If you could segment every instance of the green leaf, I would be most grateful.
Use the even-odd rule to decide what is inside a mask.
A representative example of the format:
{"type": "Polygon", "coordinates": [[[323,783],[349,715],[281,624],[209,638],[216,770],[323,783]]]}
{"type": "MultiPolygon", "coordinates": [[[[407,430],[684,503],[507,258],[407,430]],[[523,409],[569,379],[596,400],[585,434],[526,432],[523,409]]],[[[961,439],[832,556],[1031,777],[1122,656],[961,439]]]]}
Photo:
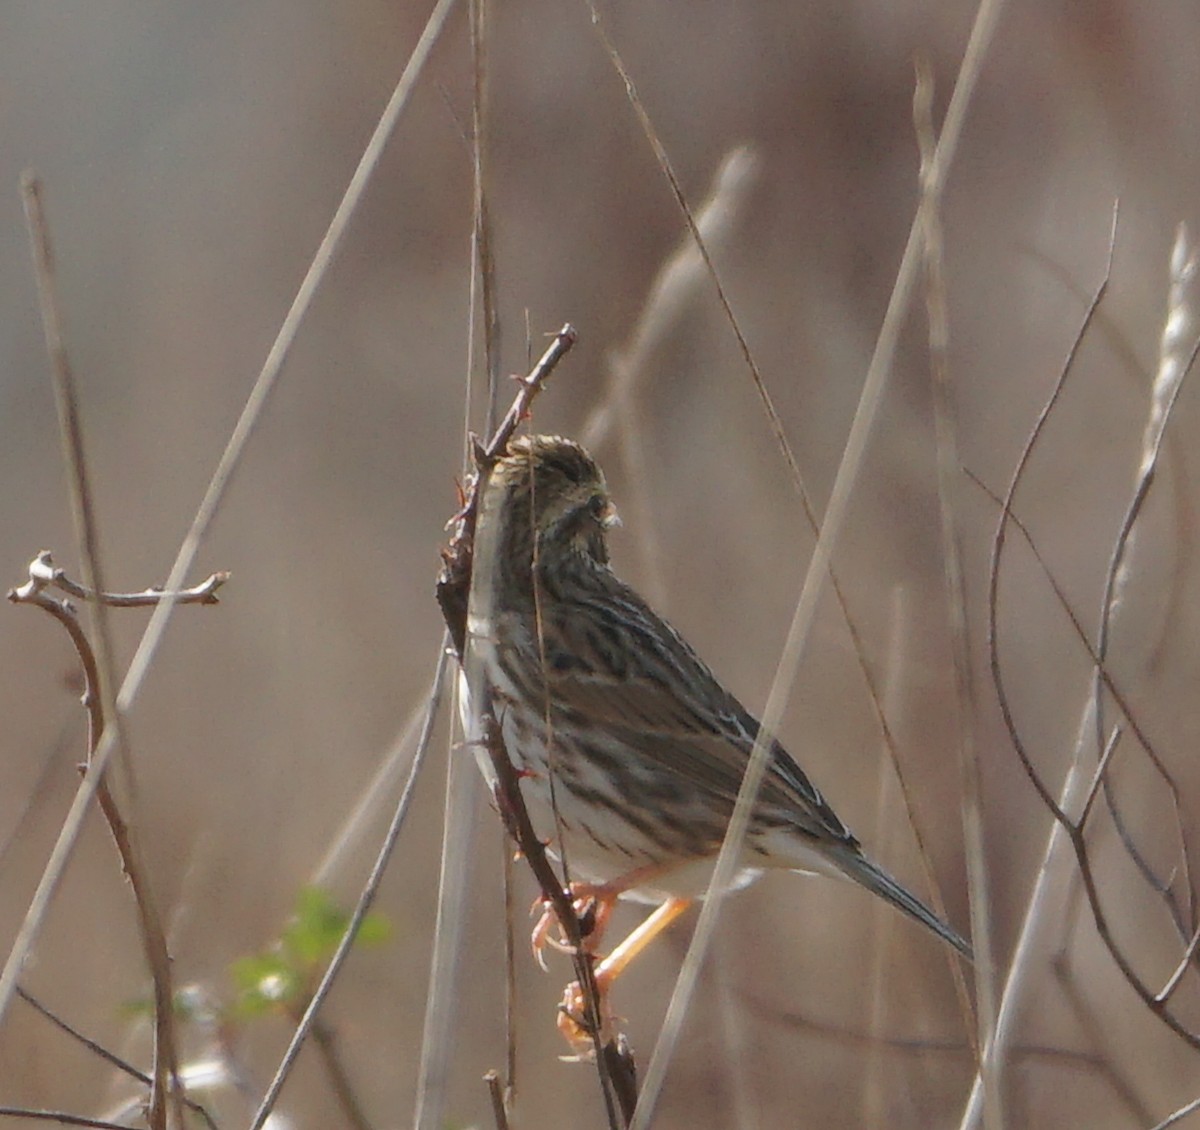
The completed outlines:
{"type": "Polygon", "coordinates": [[[278,1010],[297,999],[301,988],[301,979],[292,965],[278,952],[271,951],[238,959],[231,964],[231,972],[238,990],[237,1010],[249,1016],[278,1010]]]}
{"type": "Polygon", "coordinates": [[[335,904],[326,892],[317,887],[305,887],[299,893],[294,915],[284,930],[282,940],[285,950],[303,964],[311,966],[330,955],[336,948],[348,923],[348,918],[335,904]]]}

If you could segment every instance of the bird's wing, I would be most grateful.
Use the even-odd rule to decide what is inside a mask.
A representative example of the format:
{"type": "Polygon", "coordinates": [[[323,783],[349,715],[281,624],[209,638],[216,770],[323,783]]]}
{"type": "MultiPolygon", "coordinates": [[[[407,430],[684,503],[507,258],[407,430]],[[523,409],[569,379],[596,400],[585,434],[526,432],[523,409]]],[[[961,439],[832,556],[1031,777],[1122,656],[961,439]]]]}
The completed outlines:
{"type": "MultiPolygon", "coordinates": [[[[629,588],[608,573],[604,588],[575,599],[546,625],[544,651],[551,700],[555,707],[586,720],[637,750],[647,761],[732,805],[740,786],[760,724],[721,684],[681,636],[629,588]]],[[[756,804],[819,840],[832,840],[857,849],[857,841],[801,769],[777,741],[772,741],[771,760],[756,804]]]]}

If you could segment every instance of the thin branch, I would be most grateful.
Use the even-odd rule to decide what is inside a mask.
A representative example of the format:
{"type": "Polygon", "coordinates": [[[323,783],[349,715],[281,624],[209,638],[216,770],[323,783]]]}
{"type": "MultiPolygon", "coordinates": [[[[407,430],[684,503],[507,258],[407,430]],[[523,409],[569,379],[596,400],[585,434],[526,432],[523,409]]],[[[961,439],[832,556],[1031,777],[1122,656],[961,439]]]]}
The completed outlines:
{"type": "Polygon", "coordinates": [[[372,1126],[358,1098],[345,1065],[337,1048],[335,1034],[329,1025],[318,1018],[312,1024],[311,1034],[327,1072],[337,1103],[352,1130],[372,1130],[372,1126]]]}
{"type": "MultiPolygon", "coordinates": [[[[1111,269],[1113,243],[1111,239],[1104,278],[1093,299],[1059,376],[1027,440],[1002,505],[1002,512],[993,542],[989,589],[989,626],[988,641],[993,681],[1004,724],[1022,767],[1042,801],[1070,841],[1097,934],[1124,978],[1149,1010],[1190,1046],[1200,1049],[1200,1034],[1189,1029],[1139,976],[1126,953],[1117,943],[1100,899],[1082,825],[1074,819],[1053,799],[1026,749],[1015,722],[999,658],[998,639],[998,591],[1001,560],[1007,527],[1012,518],[1012,502],[1034,447],[1060,395],[1080,346],[1106,288],[1111,269]]],[[[1069,611],[1070,619],[1095,668],[1100,671],[1105,686],[1149,756],[1164,775],[1178,804],[1174,783],[1136,719],[1073,612],[1069,611]]],[[[1064,608],[1070,608],[1056,583],[1051,581],[1064,608]]],[[[1189,371],[1200,346],[1199,342],[1183,372],[1189,371]]]]}
{"type": "Polygon", "coordinates": [[[491,434],[495,427],[500,385],[501,330],[496,293],[496,269],[489,201],[488,166],[488,86],[487,53],[488,13],[487,0],[471,0],[469,5],[472,72],[472,144],[474,187],[474,219],[473,240],[480,287],[479,292],[482,305],[485,363],[487,379],[487,410],[484,433],[491,434]]]}
{"type": "MultiPolygon", "coordinates": [[[[449,547],[443,553],[443,566],[437,582],[437,597],[460,663],[465,650],[466,617],[471,577],[471,568],[478,503],[478,481],[469,484],[463,506],[453,520],[454,530],[449,547]]],[[[533,403],[559,362],[578,340],[576,330],[567,322],[557,333],[543,355],[527,376],[518,380],[520,388],[517,396],[486,447],[476,449],[475,456],[478,467],[489,467],[506,448],[519,423],[529,415],[533,403]]]]}
{"type": "MultiPolygon", "coordinates": [[[[504,911],[505,1016],[505,1044],[506,1054],[504,1086],[505,1111],[511,1111],[515,1106],[517,1093],[517,1016],[516,927],[517,917],[514,884],[514,860],[507,838],[502,843],[502,876],[504,911]]],[[[507,837],[507,830],[501,827],[501,835],[507,837]]]]}
{"type": "MultiPolygon", "coordinates": [[[[1050,799],[1047,804],[1072,846],[1097,934],[1127,982],[1151,1012],[1192,1047],[1200,1048],[1200,1034],[1191,1031],[1156,999],[1156,995],[1139,977],[1125,953],[1117,944],[1100,900],[1083,831],[1059,804],[1050,799]]],[[[1005,685],[1001,676],[996,684],[997,694],[1010,739],[1018,753],[1018,758],[1041,796],[1045,788],[1013,723],[1005,685]]],[[[1127,705],[1116,688],[1109,674],[1105,671],[1105,685],[1129,721],[1134,733],[1143,744],[1148,744],[1127,705]]],[[[998,661],[993,647],[994,680],[998,675],[998,661]]],[[[1089,655],[1095,663],[1096,657],[1088,646],[1089,655]]]]}
{"type": "MultiPolygon", "coordinates": [[[[877,1036],[886,1028],[888,996],[884,989],[896,916],[890,914],[884,900],[873,900],[873,925],[869,941],[869,964],[865,980],[868,1009],[867,1030],[872,1037],[877,1036]]],[[[884,677],[882,706],[892,718],[898,716],[903,705],[902,684],[908,657],[907,653],[913,630],[906,590],[899,584],[892,589],[884,677]]],[[[866,1057],[862,1089],[862,1126],[885,1126],[887,1103],[890,1097],[885,1086],[883,1059],[873,1044],[866,1057]]],[[[887,843],[891,812],[895,802],[893,777],[887,773],[885,761],[881,759],[876,805],[874,836],[872,842],[876,851],[882,851],[887,843]]]]}
{"type": "Polygon", "coordinates": [[[495,1070],[489,1070],[483,1077],[487,1086],[496,1130],[510,1130],[505,1098],[506,1087],[501,1083],[499,1075],[495,1070]]]}
{"type": "Polygon", "coordinates": [[[796,485],[803,491],[803,483],[798,464],[789,444],[783,424],[709,253],[707,246],[664,146],[635,87],[633,80],[611,38],[594,0],[584,0],[594,27],[613,66],[624,86],[628,100],[651,147],[712,281],[722,309],[734,335],[777,444],[796,485]]]}
{"type": "Polygon", "coordinates": [[[447,641],[443,641],[426,710],[424,723],[411,766],[391,822],[343,935],[295,1031],[274,1076],[255,1113],[249,1130],[261,1130],[270,1115],[322,1006],[350,952],[363,920],[373,904],[407,815],[415,789],[415,785],[428,751],[444,687],[448,656],[447,641]]]}
{"type": "MultiPolygon", "coordinates": [[[[83,591],[104,592],[97,517],[87,466],[77,388],[66,349],[51,239],[40,180],[28,170],[21,178],[21,191],[29,232],[39,302],[59,422],[61,444],[67,469],[72,514],[84,582],[83,591]]],[[[153,985],[154,1008],[153,1084],[147,1117],[152,1130],[166,1130],[168,1097],[178,1073],[173,1011],[172,973],[163,925],[135,835],[121,814],[107,778],[99,782],[96,793],[115,842],[134,897],[144,955],[153,985]]],[[[103,734],[120,751],[131,805],[136,795],[134,778],[117,706],[112,644],[105,602],[92,600],[88,605],[94,652],[90,662],[81,654],[90,682],[86,690],[87,702],[95,704],[88,744],[89,763],[94,757],[103,734]]],[[[71,635],[77,649],[93,650],[81,632],[71,635]]],[[[176,1120],[183,1122],[183,1107],[175,1097],[176,1120]]]]}
{"type": "Polygon", "coordinates": [[[4,1106],[0,1106],[0,1117],[9,1117],[52,1122],[62,1125],[70,1126],[100,1128],[98,1130],[127,1130],[126,1125],[60,1111],[4,1106]]]}
{"type": "Polygon", "coordinates": [[[1042,433],[1061,395],[1085,337],[1107,290],[1111,277],[1117,215],[1114,207],[1113,222],[1103,274],[1074,337],[1058,376],[1030,432],[1011,476],[1007,490],[1000,502],[1001,511],[993,541],[989,578],[988,611],[988,643],[992,677],[1003,719],[1021,764],[1043,803],[1059,822],[1067,826],[1070,822],[1042,780],[1018,735],[1016,724],[1007,695],[1000,665],[998,631],[999,581],[1002,559],[1015,496],[1042,433]]]}
{"type": "MultiPolygon", "coordinates": [[[[1151,388],[1150,406],[1143,434],[1141,457],[1135,479],[1134,489],[1112,549],[1105,579],[1095,651],[1102,665],[1107,662],[1113,625],[1132,571],[1130,561],[1136,541],[1136,526],[1154,482],[1167,429],[1186,376],[1195,362],[1195,347],[1189,358],[1183,344],[1189,323],[1187,292],[1196,272],[1196,261],[1188,246],[1186,228],[1181,223],[1170,255],[1167,312],[1161,337],[1159,366],[1151,388]]],[[[1146,751],[1153,765],[1172,791],[1175,802],[1176,829],[1180,841],[1185,887],[1189,897],[1187,916],[1170,889],[1172,883],[1161,880],[1135,843],[1118,806],[1110,780],[1104,779],[1104,796],[1121,843],[1148,885],[1163,898],[1182,938],[1195,926],[1187,840],[1171,776],[1153,750],[1146,751]]],[[[1093,675],[1093,695],[1097,696],[1096,730],[1098,747],[1104,732],[1101,666],[1097,666],[1093,675]]]]}
{"type": "Polygon", "coordinates": [[[52,1011],[31,994],[18,986],[17,995],[57,1028],[91,1052],[120,1071],[146,1086],[153,1084],[151,1076],[142,1071],[95,1041],[80,1032],[52,1011]]]}
{"type": "MultiPolygon", "coordinates": [[[[153,586],[138,593],[101,592],[72,580],[64,570],[54,565],[50,551],[41,550],[29,567],[31,579],[36,578],[48,587],[55,587],[79,600],[96,601],[110,607],[145,607],[160,604],[167,595],[161,587],[153,586]]],[[[230,571],[218,571],[196,586],[172,592],[171,597],[177,604],[219,604],[218,589],[231,579],[230,571]]]]}
{"type": "MultiPolygon", "coordinates": [[[[17,995],[57,1028],[89,1051],[136,1081],[148,1087],[153,1083],[152,1077],[85,1035],[64,1020],[19,985],[17,995]]],[[[216,1130],[216,1125],[212,1117],[202,1104],[184,1095],[183,1103],[189,1110],[198,1115],[211,1130],[216,1130]]],[[[181,1074],[186,1077],[187,1069],[183,1068],[181,1074]]]]}
{"type": "Polygon", "coordinates": [[[1087,824],[1093,804],[1107,776],[1108,765],[1123,733],[1119,726],[1114,728],[1105,746],[1085,796],[1084,803],[1076,822],[1081,829],[1087,824]]]}
{"type": "Polygon", "coordinates": [[[1200,1112],[1200,1098],[1197,1098],[1179,1109],[1162,1121],[1156,1124],[1151,1130],[1166,1130],[1170,1127],[1177,1125],[1192,1114],[1200,1112]]]}

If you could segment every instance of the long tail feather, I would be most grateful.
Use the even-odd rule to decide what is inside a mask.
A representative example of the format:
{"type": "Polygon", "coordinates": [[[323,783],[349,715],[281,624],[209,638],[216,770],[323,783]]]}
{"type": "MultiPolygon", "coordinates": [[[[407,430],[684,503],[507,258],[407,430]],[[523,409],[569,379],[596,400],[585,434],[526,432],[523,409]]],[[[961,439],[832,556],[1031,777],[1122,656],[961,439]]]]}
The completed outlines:
{"type": "Polygon", "coordinates": [[[850,850],[829,854],[847,876],[868,890],[897,907],[953,947],[968,960],[973,961],[973,952],[968,942],[950,926],[935,914],[902,885],[860,853],[850,850]]]}

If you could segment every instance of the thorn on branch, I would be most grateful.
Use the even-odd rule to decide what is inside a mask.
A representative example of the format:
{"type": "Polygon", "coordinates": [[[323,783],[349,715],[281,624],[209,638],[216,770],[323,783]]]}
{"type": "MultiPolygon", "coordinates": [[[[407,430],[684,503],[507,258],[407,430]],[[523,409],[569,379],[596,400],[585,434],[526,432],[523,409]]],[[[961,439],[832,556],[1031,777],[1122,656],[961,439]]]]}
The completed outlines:
{"type": "MultiPolygon", "coordinates": [[[[467,610],[473,557],[473,539],[477,515],[479,474],[466,484],[465,496],[460,492],[460,508],[448,525],[455,528],[448,547],[442,551],[442,566],[436,584],[437,599],[460,661],[464,652],[467,610]]],[[[568,322],[554,336],[551,344],[527,376],[518,380],[520,387],[511,407],[486,446],[473,434],[468,438],[473,462],[480,474],[488,470],[506,450],[509,442],[521,421],[527,418],[531,405],[558,363],[574,345],[579,335],[568,322]]]]}

